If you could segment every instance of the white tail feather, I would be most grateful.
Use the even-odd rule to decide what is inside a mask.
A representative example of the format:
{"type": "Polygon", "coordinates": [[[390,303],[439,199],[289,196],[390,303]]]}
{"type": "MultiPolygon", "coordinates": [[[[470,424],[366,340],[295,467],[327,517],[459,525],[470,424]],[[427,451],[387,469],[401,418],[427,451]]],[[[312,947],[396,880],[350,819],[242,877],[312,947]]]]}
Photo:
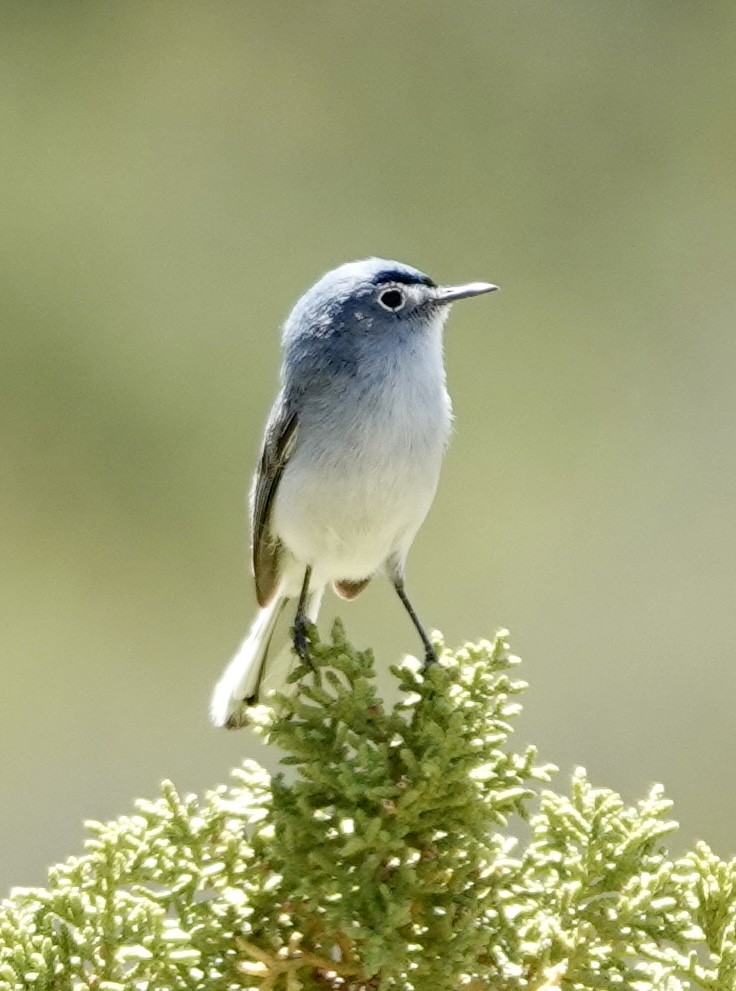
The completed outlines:
{"type": "MultiPolygon", "coordinates": [[[[220,678],[213,693],[210,710],[213,723],[217,727],[237,728],[246,724],[248,706],[264,698],[271,689],[283,689],[290,669],[294,662],[290,644],[285,646],[266,662],[270,643],[279,616],[288,599],[277,595],[268,605],[260,609],[246,638],[220,678]]],[[[315,622],[318,614],[323,592],[321,588],[310,593],[305,611],[310,621],[315,622]]]]}
{"type": "Polygon", "coordinates": [[[236,727],[243,724],[244,703],[257,693],[262,669],[278,617],[286,599],[276,596],[268,605],[260,609],[247,636],[216,685],[211,702],[211,718],[216,727],[236,727]]]}

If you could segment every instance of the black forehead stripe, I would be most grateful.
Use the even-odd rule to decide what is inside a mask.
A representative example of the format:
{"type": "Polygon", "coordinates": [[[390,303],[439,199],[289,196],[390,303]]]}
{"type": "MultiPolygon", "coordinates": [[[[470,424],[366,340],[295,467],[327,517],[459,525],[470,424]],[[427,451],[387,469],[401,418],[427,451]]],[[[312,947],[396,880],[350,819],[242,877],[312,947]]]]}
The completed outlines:
{"type": "Polygon", "coordinates": [[[436,287],[436,283],[426,275],[419,273],[413,273],[397,269],[385,269],[376,274],[373,280],[374,284],[379,285],[383,283],[396,283],[406,285],[423,285],[434,288],[436,287]]]}

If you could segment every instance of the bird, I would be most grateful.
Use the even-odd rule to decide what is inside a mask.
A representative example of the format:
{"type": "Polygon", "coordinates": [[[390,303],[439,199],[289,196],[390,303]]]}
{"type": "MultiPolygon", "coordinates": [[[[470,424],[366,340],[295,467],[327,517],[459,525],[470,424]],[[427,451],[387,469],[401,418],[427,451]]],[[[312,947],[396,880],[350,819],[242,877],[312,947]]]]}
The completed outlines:
{"type": "Polygon", "coordinates": [[[410,547],[433,502],[453,420],[443,358],[443,328],[453,302],[498,290],[496,285],[485,282],[440,286],[419,269],[396,261],[373,257],[343,264],[322,276],[296,303],[283,326],[280,386],[266,425],[250,495],[252,566],[258,610],[249,632],[217,684],[211,701],[211,718],[216,727],[236,728],[247,724],[250,707],[259,701],[270,662],[269,647],[279,615],[290,600],[297,599],[293,630],[294,649],[302,660],[308,659],[308,628],[316,621],[325,588],[330,584],[340,598],[353,600],[379,572],[389,577],[420,638],[426,666],[436,661],[434,649],[405,589],[405,566],[410,547]]]}

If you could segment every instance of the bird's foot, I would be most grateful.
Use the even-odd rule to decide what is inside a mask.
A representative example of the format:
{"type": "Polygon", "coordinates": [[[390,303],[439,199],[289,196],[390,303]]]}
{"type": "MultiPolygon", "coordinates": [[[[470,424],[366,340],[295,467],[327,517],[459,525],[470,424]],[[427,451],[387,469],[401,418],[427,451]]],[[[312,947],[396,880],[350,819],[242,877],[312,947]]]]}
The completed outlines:
{"type": "Polygon", "coordinates": [[[302,612],[298,612],[295,618],[293,632],[293,639],[294,649],[303,663],[310,664],[308,630],[311,624],[306,615],[302,612]]]}
{"type": "Polygon", "coordinates": [[[438,659],[436,652],[433,646],[427,644],[425,651],[424,664],[423,666],[425,671],[432,665],[436,663],[438,659]]]}

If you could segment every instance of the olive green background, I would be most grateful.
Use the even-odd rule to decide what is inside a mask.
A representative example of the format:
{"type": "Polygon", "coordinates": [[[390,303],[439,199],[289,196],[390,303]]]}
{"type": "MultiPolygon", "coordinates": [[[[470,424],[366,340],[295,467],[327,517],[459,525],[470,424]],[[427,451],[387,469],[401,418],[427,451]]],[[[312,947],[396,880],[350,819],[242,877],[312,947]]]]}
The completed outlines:
{"type": "MultiPolygon", "coordinates": [[[[214,785],[244,756],[263,753],[250,734],[215,732],[206,720],[210,688],[250,621],[254,599],[246,564],[245,492],[278,373],[278,328],[296,296],[328,267],[369,253],[397,257],[445,281],[490,279],[504,292],[456,306],[445,341],[457,425],[436,502],[409,559],[409,587],[425,623],[442,628],[451,644],[509,626],[531,687],[519,733],[567,772],[577,763],[633,801],[655,780],[664,780],[683,826],[678,845],[705,837],[724,855],[736,853],[736,663],[736,333],[735,5],[730,3],[567,0],[458,2],[71,2],[5,3],[0,14],[0,359],[2,691],[0,695],[0,888],[43,881],[47,864],[81,850],[83,820],[129,812],[135,795],[154,795],[163,776],[189,791],[214,785]]],[[[356,643],[375,645],[382,667],[419,645],[406,617],[385,583],[377,582],[354,604],[340,607],[356,643]]],[[[337,606],[331,596],[321,620],[325,631],[337,606]]]]}

